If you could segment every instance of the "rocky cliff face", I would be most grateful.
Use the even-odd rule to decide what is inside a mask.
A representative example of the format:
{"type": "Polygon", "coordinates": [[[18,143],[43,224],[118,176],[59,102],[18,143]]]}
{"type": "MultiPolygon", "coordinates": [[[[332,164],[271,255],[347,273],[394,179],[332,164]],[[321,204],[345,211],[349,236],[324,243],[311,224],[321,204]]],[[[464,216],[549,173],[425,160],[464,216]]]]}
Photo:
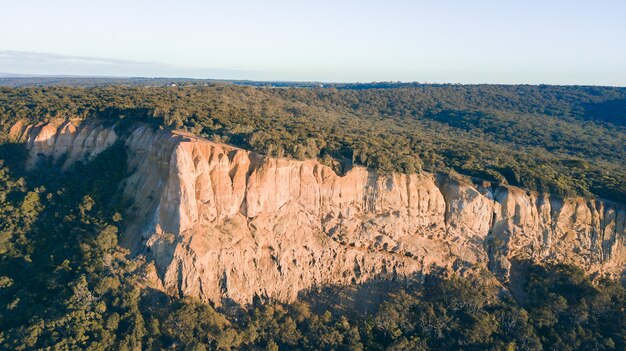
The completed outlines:
{"type": "Polygon", "coordinates": [[[491,269],[503,282],[508,279],[511,259],[528,259],[538,262],[562,262],[580,266],[590,274],[622,275],[626,261],[626,211],[623,205],[582,198],[559,199],[508,186],[476,185],[429,173],[384,175],[357,166],[341,177],[315,160],[303,161],[271,158],[183,133],[159,130],[139,124],[130,134],[120,137],[113,129],[94,123],[77,126],[70,122],[30,126],[17,125],[10,131],[14,137],[25,142],[30,151],[27,165],[32,168],[42,156],[62,162],[65,168],[74,162],[92,157],[120,138],[126,143],[131,174],[124,184],[124,195],[133,204],[127,211],[127,225],[121,242],[136,255],[143,255],[155,264],[159,286],[170,294],[196,296],[219,304],[224,298],[247,304],[256,296],[286,301],[293,300],[300,291],[319,285],[361,283],[371,279],[395,279],[416,278],[433,270],[469,274],[491,269]]]}

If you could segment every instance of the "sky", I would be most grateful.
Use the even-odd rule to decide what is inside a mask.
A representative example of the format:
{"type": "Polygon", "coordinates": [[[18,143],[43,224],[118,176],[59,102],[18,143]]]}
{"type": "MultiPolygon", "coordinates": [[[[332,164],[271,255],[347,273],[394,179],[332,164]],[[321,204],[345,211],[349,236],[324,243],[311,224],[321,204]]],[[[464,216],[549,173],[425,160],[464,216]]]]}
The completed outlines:
{"type": "Polygon", "coordinates": [[[232,79],[346,82],[411,81],[430,83],[479,83],[574,84],[626,86],[626,0],[520,0],[516,1],[500,0],[379,0],[254,1],[234,0],[213,1],[187,0],[80,0],[0,0],[0,74],[176,77],[232,79]]]}

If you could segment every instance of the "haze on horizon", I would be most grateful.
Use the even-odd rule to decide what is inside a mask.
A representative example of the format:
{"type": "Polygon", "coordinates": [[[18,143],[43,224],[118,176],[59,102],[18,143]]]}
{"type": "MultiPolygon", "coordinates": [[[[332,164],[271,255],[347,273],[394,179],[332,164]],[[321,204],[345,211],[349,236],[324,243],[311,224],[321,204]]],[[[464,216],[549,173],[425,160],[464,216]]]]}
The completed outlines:
{"type": "Polygon", "coordinates": [[[496,83],[626,85],[626,2],[617,0],[569,1],[564,0],[511,2],[489,0],[467,1],[358,1],[354,0],[309,2],[274,0],[261,1],[208,1],[192,0],[176,1],[146,0],[128,1],[22,0],[3,3],[0,19],[0,73],[40,75],[143,76],[231,79],[352,82],[385,81],[410,81],[452,83],[496,83]]]}

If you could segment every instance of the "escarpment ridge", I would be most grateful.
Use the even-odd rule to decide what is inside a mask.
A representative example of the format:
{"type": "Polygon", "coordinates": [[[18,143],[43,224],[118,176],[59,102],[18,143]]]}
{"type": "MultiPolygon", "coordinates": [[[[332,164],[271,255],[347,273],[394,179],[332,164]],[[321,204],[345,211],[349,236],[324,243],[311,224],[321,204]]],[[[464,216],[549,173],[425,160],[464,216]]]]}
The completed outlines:
{"type": "Polygon", "coordinates": [[[26,167],[33,169],[42,157],[67,168],[77,161],[88,160],[117,141],[125,142],[130,175],[123,184],[124,197],[132,204],[127,210],[125,228],[120,241],[136,255],[143,255],[156,266],[157,285],[170,294],[196,296],[215,303],[228,299],[244,304],[252,301],[255,296],[287,301],[295,299],[300,291],[319,285],[361,283],[371,279],[399,279],[435,271],[471,274],[490,269],[502,282],[508,279],[512,259],[527,259],[537,262],[558,262],[577,265],[590,274],[622,276],[626,260],[626,210],[623,205],[594,199],[576,198],[563,199],[508,186],[476,185],[435,174],[380,174],[362,167],[355,167],[342,176],[315,160],[276,159],[176,131],[160,130],[140,124],[123,133],[97,122],[79,124],[67,121],[26,125],[19,123],[10,129],[12,137],[25,143],[29,151],[26,167]]]}

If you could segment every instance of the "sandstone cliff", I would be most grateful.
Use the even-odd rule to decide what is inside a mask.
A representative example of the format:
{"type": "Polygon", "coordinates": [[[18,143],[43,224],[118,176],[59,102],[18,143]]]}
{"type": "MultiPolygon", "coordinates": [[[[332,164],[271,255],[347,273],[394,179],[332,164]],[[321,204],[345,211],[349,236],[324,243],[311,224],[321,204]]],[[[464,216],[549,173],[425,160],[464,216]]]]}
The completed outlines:
{"type": "Polygon", "coordinates": [[[503,281],[508,279],[511,259],[528,259],[538,262],[562,262],[580,266],[590,274],[622,275],[626,261],[626,210],[622,205],[591,199],[576,198],[562,199],[525,191],[511,186],[476,185],[429,173],[384,175],[357,166],[341,177],[315,160],[302,161],[270,158],[230,146],[211,142],[186,133],[157,130],[141,124],[125,135],[98,123],[75,125],[71,122],[52,122],[32,126],[16,125],[10,132],[15,138],[25,142],[30,151],[26,165],[32,169],[42,157],[61,163],[64,168],[79,160],[89,159],[119,139],[126,144],[131,175],[124,183],[124,196],[133,204],[127,211],[127,224],[120,243],[155,263],[159,286],[170,294],[191,295],[217,303],[226,298],[239,303],[248,303],[256,296],[286,301],[293,300],[300,291],[319,285],[361,283],[371,279],[405,279],[435,270],[464,274],[490,269],[503,281]]]}

